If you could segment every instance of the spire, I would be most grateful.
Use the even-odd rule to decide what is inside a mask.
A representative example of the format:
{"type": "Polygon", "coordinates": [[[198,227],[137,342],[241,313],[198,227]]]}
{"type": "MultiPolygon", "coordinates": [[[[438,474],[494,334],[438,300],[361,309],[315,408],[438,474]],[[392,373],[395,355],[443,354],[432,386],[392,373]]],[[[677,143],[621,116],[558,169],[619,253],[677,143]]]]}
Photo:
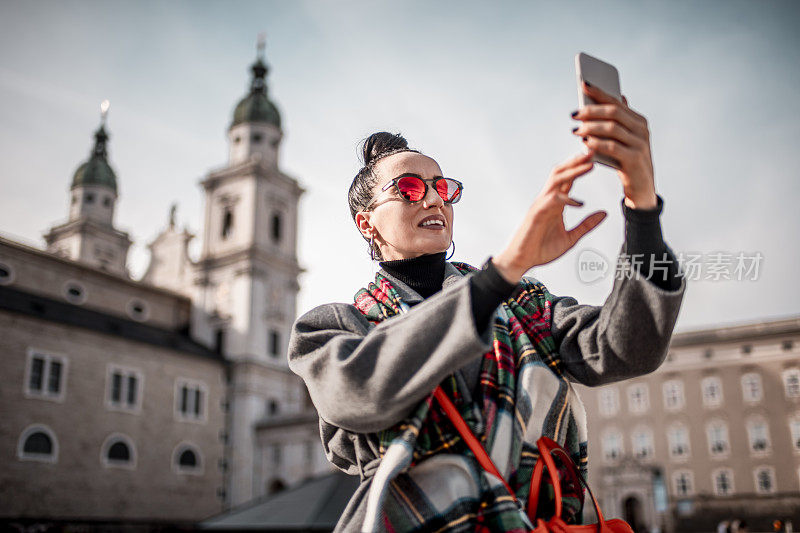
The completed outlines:
{"type": "Polygon", "coordinates": [[[106,149],[106,144],[109,137],[105,129],[107,119],[107,115],[110,105],[109,101],[106,99],[100,104],[101,114],[101,125],[95,133],[95,145],[93,151],[93,155],[105,158],[107,154],[106,149]]]}
{"type": "Polygon", "coordinates": [[[259,34],[257,44],[257,57],[256,62],[252,65],[251,70],[253,74],[253,78],[251,84],[251,94],[266,94],[266,83],[265,78],[268,72],[268,68],[265,63],[264,59],[265,55],[266,38],[263,32],[259,34]]]}
{"type": "Polygon", "coordinates": [[[257,59],[251,66],[252,78],[249,92],[236,106],[231,127],[244,122],[255,122],[270,123],[280,128],[280,114],[274,105],[267,96],[267,86],[265,78],[269,70],[265,62],[265,51],[266,41],[265,36],[262,32],[257,39],[257,59]]]}
{"type": "Polygon", "coordinates": [[[92,150],[89,160],[82,164],[75,172],[73,176],[72,188],[85,185],[103,185],[109,187],[116,193],[117,189],[116,177],[107,160],[107,146],[109,135],[106,130],[107,115],[110,105],[108,100],[104,100],[101,104],[101,124],[94,134],[95,143],[92,150]]]}

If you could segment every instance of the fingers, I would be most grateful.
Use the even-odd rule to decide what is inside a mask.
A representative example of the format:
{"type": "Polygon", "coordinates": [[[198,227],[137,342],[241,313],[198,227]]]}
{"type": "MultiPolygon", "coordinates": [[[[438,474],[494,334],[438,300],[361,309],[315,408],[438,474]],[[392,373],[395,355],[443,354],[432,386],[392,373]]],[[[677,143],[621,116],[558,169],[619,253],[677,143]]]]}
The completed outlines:
{"type": "Polygon", "coordinates": [[[642,156],[645,151],[626,146],[614,140],[598,138],[591,136],[585,138],[584,143],[593,150],[598,153],[609,156],[619,161],[624,169],[630,168],[637,158],[642,156]]]}
{"type": "Polygon", "coordinates": [[[556,165],[553,169],[553,173],[559,172],[564,169],[569,168],[575,165],[589,160],[591,155],[590,153],[586,154],[578,154],[573,156],[561,163],[556,165]]]}
{"type": "Polygon", "coordinates": [[[614,139],[627,146],[633,146],[643,148],[646,146],[647,142],[643,139],[635,135],[625,127],[616,122],[609,120],[593,120],[584,123],[572,130],[572,134],[582,137],[590,135],[597,137],[614,139]]]}
{"type": "Polygon", "coordinates": [[[570,197],[566,194],[559,192],[555,193],[555,197],[563,202],[564,204],[576,207],[580,207],[584,205],[584,202],[570,197]]]}
{"type": "Polygon", "coordinates": [[[570,240],[570,247],[572,246],[585,235],[596,227],[605,219],[607,212],[603,211],[597,211],[587,216],[575,227],[567,232],[570,240]]]}
{"type": "Polygon", "coordinates": [[[581,107],[573,118],[580,120],[597,119],[604,119],[615,120],[642,138],[649,139],[649,134],[646,118],[628,107],[626,98],[622,95],[622,102],[609,95],[597,87],[593,86],[588,86],[583,82],[583,91],[599,103],[581,107]]]}
{"type": "Polygon", "coordinates": [[[581,157],[573,159],[573,165],[554,169],[551,179],[551,187],[555,190],[559,191],[563,193],[568,193],[575,179],[588,173],[594,167],[594,163],[591,159],[594,152],[590,149],[588,154],[582,155],[581,157]]]}

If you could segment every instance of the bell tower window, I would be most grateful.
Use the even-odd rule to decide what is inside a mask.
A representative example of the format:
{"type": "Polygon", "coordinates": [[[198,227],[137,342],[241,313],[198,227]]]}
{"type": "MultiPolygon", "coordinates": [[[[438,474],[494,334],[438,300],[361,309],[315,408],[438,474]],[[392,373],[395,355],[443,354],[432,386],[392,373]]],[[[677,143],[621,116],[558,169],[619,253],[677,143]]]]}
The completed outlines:
{"type": "Polygon", "coordinates": [[[262,135],[259,133],[254,133],[251,138],[252,142],[258,144],[256,143],[260,143],[262,139],[262,135]]]}
{"type": "Polygon", "coordinates": [[[280,213],[274,213],[272,217],[271,224],[271,232],[272,238],[275,243],[279,243],[281,239],[282,233],[282,221],[280,213]]]}
{"type": "Polygon", "coordinates": [[[224,207],[221,236],[224,239],[228,238],[231,234],[233,229],[233,212],[232,207],[224,207]]]}

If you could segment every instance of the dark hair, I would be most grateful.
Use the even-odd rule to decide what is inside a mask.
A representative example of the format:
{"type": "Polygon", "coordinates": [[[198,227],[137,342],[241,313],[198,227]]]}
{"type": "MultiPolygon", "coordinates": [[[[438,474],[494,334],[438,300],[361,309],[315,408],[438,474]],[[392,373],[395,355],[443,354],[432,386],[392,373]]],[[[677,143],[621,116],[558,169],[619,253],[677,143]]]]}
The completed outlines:
{"type": "MultiPolygon", "coordinates": [[[[350,186],[348,193],[348,201],[352,218],[355,222],[356,214],[367,209],[367,205],[373,196],[373,190],[378,180],[378,176],[373,171],[374,165],[378,160],[390,155],[401,152],[410,151],[419,153],[419,151],[410,149],[406,140],[401,134],[394,134],[387,132],[377,132],[366,138],[361,145],[361,159],[364,166],[359,170],[350,186]]],[[[374,245],[372,251],[377,259],[382,259],[378,246],[374,245]]]]}

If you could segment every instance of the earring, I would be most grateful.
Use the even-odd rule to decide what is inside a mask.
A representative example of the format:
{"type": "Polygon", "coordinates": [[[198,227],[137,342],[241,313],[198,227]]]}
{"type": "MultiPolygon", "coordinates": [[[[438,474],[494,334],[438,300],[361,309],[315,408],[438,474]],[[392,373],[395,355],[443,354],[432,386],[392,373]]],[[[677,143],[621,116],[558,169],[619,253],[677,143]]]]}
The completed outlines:
{"type": "Polygon", "coordinates": [[[372,235],[369,242],[370,256],[371,260],[375,261],[374,248],[374,235],[372,235]]]}
{"type": "MultiPolygon", "coordinates": [[[[446,260],[449,260],[453,255],[455,251],[455,244],[453,240],[451,240],[451,244],[453,245],[453,250],[446,258],[446,260]]],[[[448,247],[449,249],[449,246],[448,247]]]]}

